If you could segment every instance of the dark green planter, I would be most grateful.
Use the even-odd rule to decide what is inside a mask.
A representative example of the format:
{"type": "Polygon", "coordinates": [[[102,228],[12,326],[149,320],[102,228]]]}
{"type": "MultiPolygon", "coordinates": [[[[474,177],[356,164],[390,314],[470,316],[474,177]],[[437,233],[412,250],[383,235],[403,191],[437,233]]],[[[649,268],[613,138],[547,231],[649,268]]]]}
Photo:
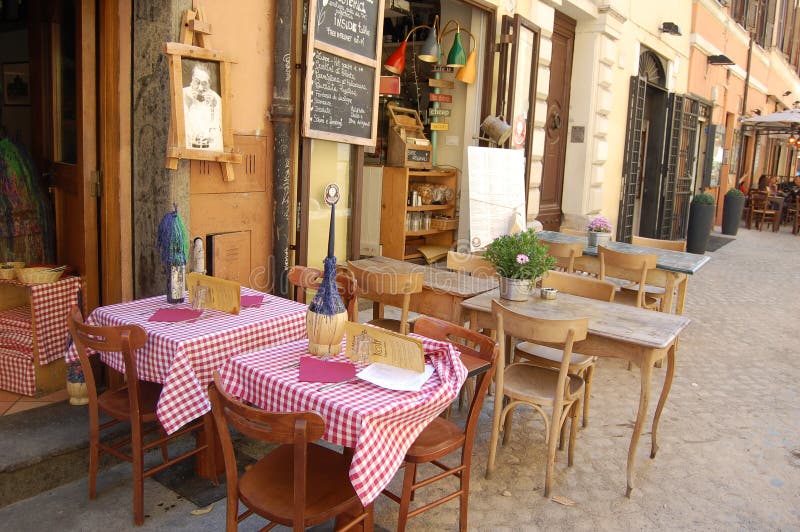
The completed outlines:
{"type": "Polygon", "coordinates": [[[724,198],[723,209],[722,234],[735,236],[737,234],[743,212],[745,201],[745,196],[740,196],[726,195],[724,198]]]}
{"type": "Polygon", "coordinates": [[[699,254],[704,254],[707,246],[708,238],[712,229],[716,206],[692,203],[690,207],[687,236],[687,252],[699,254]]]}

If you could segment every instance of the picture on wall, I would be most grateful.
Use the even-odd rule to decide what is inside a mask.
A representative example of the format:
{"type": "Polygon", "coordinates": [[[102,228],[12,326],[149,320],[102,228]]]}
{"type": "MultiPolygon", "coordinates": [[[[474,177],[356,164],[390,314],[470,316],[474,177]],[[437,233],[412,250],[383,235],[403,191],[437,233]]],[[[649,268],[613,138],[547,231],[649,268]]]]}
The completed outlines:
{"type": "Polygon", "coordinates": [[[222,116],[222,103],[220,85],[219,62],[188,59],[184,59],[181,63],[185,140],[185,148],[204,149],[212,151],[223,151],[222,116]]]}
{"type": "Polygon", "coordinates": [[[30,105],[30,91],[29,68],[29,63],[25,62],[17,63],[4,63],[2,66],[2,87],[3,105],[13,106],[14,105],[30,105]]]}

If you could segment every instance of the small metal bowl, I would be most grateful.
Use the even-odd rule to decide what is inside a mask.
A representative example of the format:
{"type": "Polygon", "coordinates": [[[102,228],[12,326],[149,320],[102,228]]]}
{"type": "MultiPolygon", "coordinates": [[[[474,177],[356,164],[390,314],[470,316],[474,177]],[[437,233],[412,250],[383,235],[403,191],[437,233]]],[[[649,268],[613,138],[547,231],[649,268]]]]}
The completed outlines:
{"type": "Polygon", "coordinates": [[[540,295],[541,299],[555,300],[558,294],[558,290],[554,288],[541,288],[540,295]]]}

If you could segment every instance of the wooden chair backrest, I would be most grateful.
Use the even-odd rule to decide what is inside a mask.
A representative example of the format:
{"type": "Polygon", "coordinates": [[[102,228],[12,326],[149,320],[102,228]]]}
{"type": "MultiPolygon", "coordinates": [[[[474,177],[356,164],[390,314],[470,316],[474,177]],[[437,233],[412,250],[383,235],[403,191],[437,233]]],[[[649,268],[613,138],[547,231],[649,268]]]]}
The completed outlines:
{"type": "Polygon", "coordinates": [[[753,191],[750,195],[750,203],[752,211],[761,213],[768,212],[770,213],[775,212],[769,209],[770,205],[769,194],[765,192],[753,191]]]}
{"type": "Polygon", "coordinates": [[[409,331],[408,317],[411,295],[422,292],[424,276],[421,272],[398,273],[400,272],[366,270],[350,263],[348,267],[358,282],[360,292],[365,298],[382,303],[384,296],[402,296],[400,323],[400,330],[403,335],[409,331]]]}
{"type": "Polygon", "coordinates": [[[293,476],[292,480],[295,523],[303,523],[303,511],[305,507],[306,477],[305,473],[308,466],[308,444],[318,440],[324,435],[325,421],[315,412],[269,412],[249,406],[226,392],[221,380],[219,372],[215,371],[208,390],[214,419],[222,449],[225,465],[228,501],[235,501],[238,507],[238,473],[234,449],[229,426],[249,437],[265,442],[286,445],[294,445],[293,476]]]}
{"type": "Polygon", "coordinates": [[[565,227],[560,227],[559,232],[575,236],[586,236],[586,231],[584,230],[578,230],[572,229],[565,227]]]}
{"type": "Polygon", "coordinates": [[[670,240],[647,238],[648,237],[633,236],[631,243],[634,245],[650,247],[675,251],[686,252],[686,240],[670,240]]]}
{"type": "Polygon", "coordinates": [[[451,270],[463,272],[478,277],[497,277],[497,273],[493,265],[481,256],[470,253],[465,253],[454,251],[448,251],[446,267],[451,270]]]}
{"type": "MultiPolygon", "coordinates": [[[[357,321],[358,317],[357,301],[359,292],[358,284],[351,271],[344,267],[337,267],[337,273],[336,280],[338,291],[344,303],[348,313],[348,319],[352,321],[357,321]]],[[[316,268],[296,265],[290,268],[288,275],[289,282],[298,288],[297,296],[298,300],[305,302],[305,291],[311,289],[318,289],[321,284],[323,277],[323,272],[316,268]]]]}
{"type": "Polygon", "coordinates": [[[553,242],[545,240],[540,240],[547,248],[548,255],[555,257],[559,266],[563,268],[569,273],[574,272],[574,264],[575,258],[583,256],[584,244],[581,242],[573,243],[553,242]]]}
{"type": "Polygon", "coordinates": [[[546,287],[555,288],[561,292],[588,298],[611,302],[613,301],[616,290],[616,284],[607,281],[580,275],[574,275],[566,273],[554,271],[550,271],[542,278],[542,287],[546,287]]]}
{"type": "Polygon", "coordinates": [[[453,343],[461,353],[481,359],[491,364],[489,370],[478,375],[475,392],[469,408],[465,430],[467,439],[466,444],[471,447],[481,409],[489,386],[494,377],[498,353],[496,344],[491,338],[483,334],[443,320],[427,316],[422,316],[415,321],[413,333],[433,339],[453,343]]]}
{"type": "Polygon", "coordinates": [[[627,279],[632,280],[638,284],[637,307],[644,307],[646,287],[646,282],[648,271],[656,267],[658,255],[654,254],[644,254],[628,253],[611,250],[603,246],[598,246],[598,256],[600,259],[600,279],[605,280],[607,267],[612,266],[620,270],[625,270],[630,272],[630,277],[623,277],[627,279]]]}
{"type": "Polygon", "coordinates": [[[139,382],[135,359],[135,351],[143,346],[147,340],[147,333],[141,326],[133,325],[109,326],[105,327],[86,325],[83,320],[81,312],[75,305],[71,310],[68,319],[68,327],[75,345],[87,388],[90,406],[90,416],[98,415],[97,404],[97,388],[91,364],[90,357],[100,353],[113,352],[120,352],[123,357],[129,397],[131,421],[137,420],[141,423],[141,410],[139,382]]]}

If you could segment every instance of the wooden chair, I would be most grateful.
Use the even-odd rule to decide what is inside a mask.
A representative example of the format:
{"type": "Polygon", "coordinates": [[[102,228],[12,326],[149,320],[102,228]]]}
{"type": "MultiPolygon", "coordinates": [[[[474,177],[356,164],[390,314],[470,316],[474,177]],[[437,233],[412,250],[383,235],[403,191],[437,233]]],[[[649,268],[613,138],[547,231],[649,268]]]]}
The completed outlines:
{"type": "Polygon", "coordinates": [[[749,230],[754,221],[757,229],[761,231],[763,225],[769,223],[774,231],[777,223],[779,225],[778,215],[778,211],[771,208],[768,193],[755,191],[750,193],[750,203],[746,225],[749,230]]]}
{"type": "MultiPolygon", "coordinates": [[[[349,320],[358,322],[358,295],[359,293],[358,284],[351,272],[346,267],[338,268],[336,279],[338,290],[347,310],[349,320]]],[[[288,275],[288,279],[297,289],[297,299],[305,303],[305,291],[311,289],[317,290],[321,284],[323,276],[323,272],[316,268],[296,265],[290,268],[288,275]]]]}
{"type": "Polygon", "coordinates": [[[556,448],[561,430],[567,419],[571,417],[571,425],[568,452],[568,466],[573,464],[575,433],[579,405],[584,392],[584,382],[581,377],[569,374],[569,364],[572,354],[573,343],[586,339],[589,319],[553,320],[535,318],[517,313],[493,299],[492,308],[498,332],[499,352],[496,374],[496,390],[492,430],[486,474],[489,479],[494,470],[498,439],[502,427],[504,445],[510,439],[513,410],[520,405],[532,406],[542,417],[545,424],[545,439],[548,447],[547,454],[544,497],[550,496],[556,448]],[[506,335],[513,338],[559,349],[563,354],[558,370],[538,366],[525,362],[513,363],[505,367],[506,335]],[[551,409],[549,416],[545,411],[546,406],[551,409]]]}
{"type": "Polygon", "coordinates": [[[497,277],[498,275],[493,265],[481,256],[470,253],[465,253],[454,251],[449,251],[447,257],[447,261],[446,265],[449,270],[464,272],[477,277],[497,277]]]}
{"type": "Polygon", "coordinates": [[[570,274],[574,272],[575,259],[582,256],[584,245],[582,242],[574,243],[565,243],[553,242],[545,240],[540,241],[546,245],[548,254],[556,258],[558,267],[570,274]]]}
{"type": "Polygon", "coordinates": [[[208,452],[211,470],[215,472],[214,454],[207,444],[197,446],[189,451],[170,459],[167,452],[166,442],[196,430],[204,430],[205,442],[213,442],[213,425],[210,414],[206,414],[199,423],[192,423],[167,436],[157,419],[156,408],[162,388],[160,384],[138,380],[134,352],[144,345],[147,339],[147,332],[138,325],[126,325],[114,327],[98,327],[85,325],[78,307],[74,307],[70,313],[68,324],[77,351],[87,387],[89,399],[89,499],[96,498],[96,483],[100,452],[107,453],[133,464],[133,497],[134,521],[137,526],[143,524],[143,485],[144,479],[184,459],[202,452],[208,452]],[[125,365],[126,384],[122,387],[98,394],[90,357],[103,352],[121,352],[125,365]],[[130,423],[131,436],[112,444],[100,442],[100,431],[122,422],[130,423]],[[144,469],[144,453],[156,447],[161,447],[162,463],[150,469],[144,469]],[[160,437],[145,444],[143,435],[154,430],[160,431],[160,437]],[[119,449],[131,442],[131,454],[125,454],[119,449]],[[110,421],[99,424],[100,412],[110,417],[110,421]],[[145,424],[155,424],[149,428],[145,430],[145,424]]]}
{"type": "Polygon", "coordinates": [[[277,524],[290,527],[296,532],[343,515],[354,518],[337,530],[350,530],[359,525],[366,531],[374,530],[373,504],[363,507],[349,480],[349,456],[313,443],[321,438],[325,429],[325,421],[315,412],[280,413],[264,411],[247,405],[227,393],[222,385],[219,373],[215,372],[209,390],[212,410],[224,456],[227,488],[226,532],[235,532],[240,522],[254,513],[270,521],[270,525],[261,530],[268,530],[277,524]],[[263,457],[239,477],[229,425],[239,432],[251,438],[278,445],[263,457]],[[238,514],[239,500],[248,508],[242,514],[238,514]]]}
{"type": "Polygon", "coordinates": [[[584,230],[578,230],[572,229],[565,227],[560,227],[559,232],[575,236],[581,236],[585,237],[586,235],[586,231],[584,230]]]}
{"type": "MultiPolygon", "coordinates": [[[[670,240],[647,238],[648,237],[633,236],[631,244],[636,245],[681,252],[686,252],[686,240],[670,240]]],[[[664,296],[664,288],[659,286],[645,285],[645,297],[657,299],[659,311],[671,312],[671,309],[666,309],[662,308],[662,304],[664,296]]],[[[638,291],[638,282],[621,288],[624,290],[629,290],[638,291]]]]}
{"type": "Polygon", "coordinates": [[[795,235],[800,234],[800,193],[796,193],[794,197],[793,206],[791,203],[787,210],[789,214],[792,218],[792,222],[793,226],[792,233],[795,235]]]}
{"type": "MultiPolygon", "coordinates": [[[[551,271],[542,280],[542,287],[551,287],[565,293],[609,302],[613,301],[616,290],[616,285],[610,282],[592,278],[551,271]]],[[[528,342],[521,342],[516,346],[514,360],[516,362],[523,358],[535,365],[558,369],[562,361],[562,351],[528,342]]],[[[573,353],[570,360],[568,371],[583,378],[585,382],[585,390],[583,400],[582,424],[585,428],[588,424],[590,396],[594,370],[597,362],[597,357],[584,355],[579,353],[573,353]]]]}
{"type": "Polygon", "coordinates": [[[464,429],[443,417],[438,417],[422,431],[406,453],[402,492],[399,496],[387,490],[382,492],[400,505],[397,531],[403,532],[409,518],[457,498],[460,503],[459,528],[462,532],[467,530],[467,519],[472,448],[478,420],[489,385],[494,375],[498,353],[494,341],[485,335],[439,319],[423,316],[415,322],[415,332],[426,337],[455,344],[465,359],[473,357],[491,364],[489,370],[477,376],[477,386],[472,398],[464,429]],[[415,495],[415,491],[434,482],[454,475],[459,481],[458,489],[431,502],[410,510],[410,504],[415,495]],[[417,464],[430,463],[440,468],[442,472],[420,481],[416,480],[417,464]],[[461,454],[460,462],[452,467],[444,464],[441,459],[460,450],[461,454]]]}
{"type": "Polygon", "coordinates": [[[598,256],[600,260],[600,280],[606,280],[606,273],[610,266],[614,271],[614,277],[626,279],[629,285],[636,285],[636,290],[622,290],[617,293],[614,301],[643,308],[658,310],[659,300],[646,294],[646,279],[649,270],[655,268],[657,263],[657,254],[641,254],[620,252],[609,249],[603,246],[598,246],[598,256]]]}
{"type": "Polygon", "coordinates": [[[358,283],[360,295],[374,302],[373,319],[367,323],[403,334],[407,334],[411,331],[408,317],[411,295],[422,292],[423,284],[423,274],[418,272],[408,273],[400,273],[385,271],[380,272],[359,268],[351,263],[348,267],[355,277],[358,283]],[[400,296],[400,303],[401,315],[399,320],[383,318],[383,311],[384,302],[387,296],[395,300],[400,296]]]}

